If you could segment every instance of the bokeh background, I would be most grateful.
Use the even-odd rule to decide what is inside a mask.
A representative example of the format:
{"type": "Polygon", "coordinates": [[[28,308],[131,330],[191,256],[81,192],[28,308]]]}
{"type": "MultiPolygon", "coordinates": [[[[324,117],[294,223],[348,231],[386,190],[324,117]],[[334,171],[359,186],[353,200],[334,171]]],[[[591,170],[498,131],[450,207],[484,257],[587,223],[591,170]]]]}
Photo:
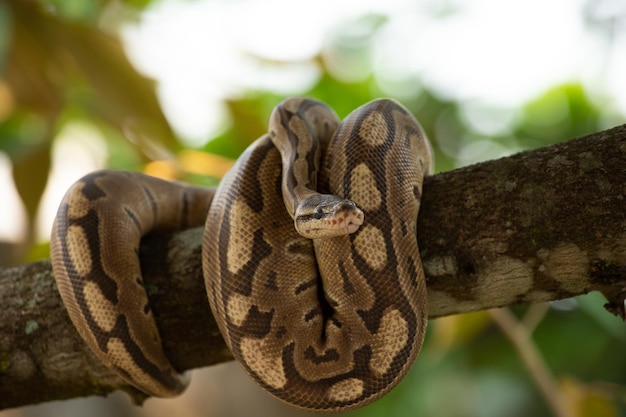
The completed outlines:
{"type": "MultiPolygon", "coordinates": [[[[105,167],[142,171],[157,176],[213,186],[244,148],[266,131],[270,110],[286,96],[307,95],[329,102],[341,117],[373,98],[388,96],[398,99],[418,117],[435,147],[437,172],[548,145],[626,122],[626,4],[621,0],[572,0],[499,2],[494,0],[320,0],[313,2],[242,0],[0,0],[0,267],[48,258],[48,235],[56,208],[67,187],[86,172],[105,167]]],[[[570,300],[431,320],[426,343],[414,368],[395,391],[369,407],[350,413],[354,416],[626,416],[626,325],[603,310],[603,296],[592,294],[570,300]]],[[[177,400],[149,400],[143,408],[133,407],[125,394],[52,403],[1,412],[0,417],[65,415],[118,416],[286,416],[307,415],[285,407],[257,389],[233,363],[195,371],[190,389],[177,400]]]]}

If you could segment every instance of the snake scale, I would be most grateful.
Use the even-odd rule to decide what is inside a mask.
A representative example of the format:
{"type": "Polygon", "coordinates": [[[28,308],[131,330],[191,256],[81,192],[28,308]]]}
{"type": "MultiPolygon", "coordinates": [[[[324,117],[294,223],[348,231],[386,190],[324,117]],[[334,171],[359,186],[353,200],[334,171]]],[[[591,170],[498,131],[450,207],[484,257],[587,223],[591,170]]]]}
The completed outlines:
{"type": "Polygon", "coordinates": [[[266,391],[293,406],[315,412],[342,412],[365,405],[389,392],[406,374],[419,352],[424,336],[427,318],[426,286],[416,239],[416,226],[424,176],[432,172],[432,150],[419,124],[409,112],[394,100],[380,99],[361,106],[340,122],[332,109],[317,100],[290,97],[275,108],[270,118],[269,133],[256,140],[242,155],[215,190],[168,182],[137,173],[105,170],[86,175],[68,190],[59,208],[51,236],[51,255],[58,288],[76,329],[97,356],[132,385],[150,395],[165,397],[177,395],[187,386],[187,378],[176,371],[165,356],[143,284],[137,254],[142,235],[205,225],[202,254],[205,283],[211,308],[228,347],[247,373],[266,391]]]}

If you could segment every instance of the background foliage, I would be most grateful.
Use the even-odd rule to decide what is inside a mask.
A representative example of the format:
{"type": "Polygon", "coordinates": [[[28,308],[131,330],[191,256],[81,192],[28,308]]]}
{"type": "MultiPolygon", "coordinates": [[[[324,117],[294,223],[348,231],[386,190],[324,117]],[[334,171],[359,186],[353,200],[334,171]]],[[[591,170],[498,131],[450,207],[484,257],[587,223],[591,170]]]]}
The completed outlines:
{"type": "MultiPolygon", "coordinates": [[[[163,177],[213,186],[247,145],[266,131],[268,115],[285,94],[266,89],[243,89],[224,101],[229,121],[218,133],[192,148],[173,128],[164,114],[154,82],[141,74],[130,62],[118,37],[120,23],[139,18],[151,0],[82,2],[67,0],[18,0],[0,2],[0,153],[9,159],[13,185],[0,183],[0,187],[14,187],[25,209],[28,227],[21,241],[0,241],[0,265],[48,257],[47,243],[37,240],[36,227],[42,200],[52,171],[81,163],[66,155],[57,156],[69,131],[84,136],[84,142],[93,147],[95,165],[146,172],[163,177]]],[[[406,380],[386,398],[351,415],[370,416],[444,415],[449,416],[555,416],[554,401],[564,401],[569,416],[626,416],[626,360],[622,353],[626,347],[625,325],[602,310],[602,297],[593,294],[544,306],[519,306],[499,319],[491,313],[483,312],[432,321],[423,352],[406,380]],[[546,374],[536,375],[520,357],[536,348],[546,374]],[[500,329],[521,331],[528,343],[514,347],[500,329]],[[542,394],[540,381],[548,381],[549,391],[542,394]]],[[[411,83],[421,83],[415,94],[400,97],[402,102],[415,114],[436,146],[436,172],[526,149],[539,147],[603,129],[624,120],[624,116],[601,101],[577,81],[554,86],[512,112],[490,107],[480,118],[508,118],[507,128],[491,135],[476,126],[464,103],[445,98],[420,80],[406,80],[406,89],[412,91],[411,83]]],[[[319,98],[333,106],[341,117],[373,98],[389,95],[372,71],[354,80],[338,77],[329,66],[328,56],[342,56],[344,66],[367,66],[371,46],[385,22],[385,16],[364,13],[362,18],[348,22],[330,38],[312,61],[320,71],[314,83],[296,94],[319,98]]],[[[186,396],[179,400],[153,401],[165,408],[123,409],[127,415],[159,415],[159,411],[194,410],[197,415],[234,415],[238,412],[206,405],[207,399],[186,396]]],[[[119,415],[124,399],[115,395],[109,402],[97,402],[103,410],[119,415]]],[[[297,64],[252,56],[259,64],[276,68],[297,64]]],[[[6,411],[0,415],[37,415],[47,408],[6,411]]],[[[264,407],[271,408],[271,415],[293,415],[292,411],[272,408],[274,404],[252,408],[261,416],[264,407]]],[[[65,413],[78,413],[71,403],[59,406],[65,413]]]]}

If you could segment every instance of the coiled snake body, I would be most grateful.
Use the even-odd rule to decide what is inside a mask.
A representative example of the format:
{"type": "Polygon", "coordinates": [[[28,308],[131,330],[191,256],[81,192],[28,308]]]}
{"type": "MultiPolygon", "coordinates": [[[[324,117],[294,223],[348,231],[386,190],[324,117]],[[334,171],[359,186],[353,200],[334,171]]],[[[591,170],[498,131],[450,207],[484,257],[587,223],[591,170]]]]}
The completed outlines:
{"type": "Polygon", "coordinates": [[[417,121],[398,103],[385,99],[373,101],[352,112],[341,124],[330,107],[314,100],[294,98],[285,101],[273,111],[269,132],[250,146],[214,191],[171,183],[138,174],[102,170],[82,178],[65,194],[51,236],[51,251],[56,282],[74,325],[96,355],[132,385],[153,396],[171,396],[182,392],[186,383],[165,358],[140,274],[137,252],[141,236],[154,231],[174,230],[204,224],[203,267],[209,302],[227,345],[248,374],[264,389],[285,402],[310,411],[339,412],[362,406],[384,395],[406,374],[418,353],[424,337],[427,316],[426,289],[416,238],[416,227],[423,177],[432,171],[431,148],[417,121]]]}

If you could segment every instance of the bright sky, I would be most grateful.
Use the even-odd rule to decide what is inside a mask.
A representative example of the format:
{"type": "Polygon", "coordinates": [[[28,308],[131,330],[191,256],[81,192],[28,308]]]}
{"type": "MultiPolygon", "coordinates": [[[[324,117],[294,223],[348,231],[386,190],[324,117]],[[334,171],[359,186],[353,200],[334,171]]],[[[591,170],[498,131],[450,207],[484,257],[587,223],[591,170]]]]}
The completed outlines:
{"type": "MultiPolygon", "coordinates": [[[[399,91],[397,80],[415,80],[416,89],[425,84],[443,96],[493,108],[514,109],[551,86],[561,82],[580,81],[597,94],[597,99],[626,113],[626,53],[626,30],[614,37],[612,48],[584,24],[582,11],[588,2],[581,0],[529,0],[510,2],[491,0],[318,0],[314,2],[297,2],[286,0],[161,0],[146,11],[140,20],[122,27],[122,35],[132,60],[140,70],[157,80],[159,93],[165,112],[176,130],[190,145],[199,144],[218,130],[228,120],[221,105],[223,98],[235,96],[248,88],[265,87],[286,94],[300,94],[315,82],[319,69],[308,59],[320,53],[327,41],[349,27],[355,37],[369,30],[365,25],[346,26],[344,22],[372,14],[382,14],[388,19],[374,41],[371,57],[361,66],[349,68],[335,60],[335,76],[358,78],[374,73],[385,92],[400,96],[417,92],[403,84],[399,91]],[[295,63],[288,66],[261,67],[250,55],[295,63]]],[[[82,139],[79,147],[72,147],[73,161],[89,161],[72,171],[52,172],[50,188],[46,192],[39,233],[43,240],[48,235],[53,215],[65,189],[82,174],[102,166],[103,161],[97,133],[84,126],[75,126],[64,133],[55,152],[66,154],[78,130],[82,139]],[[85,136],[93,137],[93,141],[84,141],[85,136]]],[[[598,16],[624,15],[624,0],[599,0],[594,3],[598,16]]],[[[0,238],[16,239],[23,227],[22,221],[0,223],[0,238]]],[[[18,204],[2,204],[0,208],[0,218],[20,218],[18,204]]],[[[8,184],[8,161],[0,157],[0,184],[8,184]]],[[[8,198],[17,201],[14,191],[8,189],[8,198]]]]}
{"type": "MultiPolygon", "coordinates": [[[[373,59],[359,69],[373,70],[390,93],[402,93],[393,89],[393,79],[417,79],[449,98],[475,101],[498,107],[516,107],[558,82],[580,80],[609,95],[608,99],[626,111],[626,85],[621,74],[626,73],[626,54],[606,55],[606,43],[589,31],[583,21],[584,0],[530,0],[511,2],[492,0],[443,1],[425,0],[319,0],[314,3],[296,3],[287,0],[191,1],[165,0],[146,13],[140,24],[127,26],[122,32],[132,58],[139,68],[159,81],[161,95],[167,113],[178,132],[192,142],[204,140],[224,118],[219,104],[224,97],[235,95],[243,89],[261,85],[289,94],[304,91],[317,75],[314,65],[305,63],[307,59],[319,53],[329,36],[340,32],[346,21],[372,13],[385,15],[389,19],[374,43],[373,59]],[[292,69],[261,68],[247,54],[253,54],[276,60],[304,62],[292,69]]],[[[624,7],[618,1],[596,1],[600,13],[612,14],[612,7],[624,7]]],[[[624,51],[617,43],[614,50],[624,51]]],[[[617,42],[626,43],[623,37],[617,42]]]]}

